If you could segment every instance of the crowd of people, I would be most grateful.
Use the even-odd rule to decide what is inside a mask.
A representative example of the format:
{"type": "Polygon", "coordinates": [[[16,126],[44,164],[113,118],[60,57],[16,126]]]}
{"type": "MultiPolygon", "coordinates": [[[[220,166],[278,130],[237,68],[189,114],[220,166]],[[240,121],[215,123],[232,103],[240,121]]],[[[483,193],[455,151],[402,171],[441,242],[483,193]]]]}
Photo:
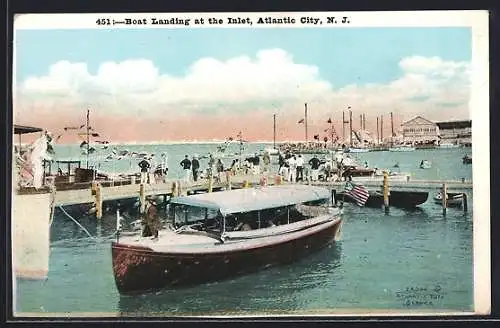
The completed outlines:
{"type": "MultiPolygon", "coordinates": [[[[257,175],[271,173],[271,156],[266,150],[262,155],[256,153],[241,160],[237,158],[233,159],[230,165],[226,166],[221,158],[215,158],[211,153],[208,157],[208,164],[205,169],[202,169],[199,158],[196,154],[192,156],[187,155],[178,163],[183,171],[182,178],[184,182],[195,182],[212,177],[215,183],[225,181],[228,175],[245,174],[257,175]]],[[[311,154],[310,159],[306,161],[302,154],[298,154],[290,151],[278,152],[278,164],[277,173],[282,177],[284,181],[293,182],[304,182],[308,181],[315,182],[330,177],[335,174],[338,164],[342,162],[341,158],[335,158],[333,162],[329,161],[321,160],[315,154],[311,154]]],[[[164,182],[168,173],[168,162],[166,154],[162,153],[160,162],[154,165],[154,158],[152,155],[140,161],[139,165],[141,173],[141,183],[151,183],[164,182]]]]}

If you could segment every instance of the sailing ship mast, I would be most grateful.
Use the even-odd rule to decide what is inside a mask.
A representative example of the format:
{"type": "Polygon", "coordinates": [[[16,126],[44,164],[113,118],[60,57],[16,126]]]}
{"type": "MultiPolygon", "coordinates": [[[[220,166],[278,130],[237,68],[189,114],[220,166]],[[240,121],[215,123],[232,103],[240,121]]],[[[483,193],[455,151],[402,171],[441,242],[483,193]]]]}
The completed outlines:
{"type": "Polygon", "coordinates": [[[393,123],[393,114],[394,113],[390,112],[391,122],[391,146],[393,146],[394,128],[393,123]]]}
{"type": "Polygon", "coordinates": [[[273,149],[276,149],[276,114],[273,114],[273,149]]]}
{"type": "Polygon", "coordinates": [[[307,103],[305,103],[305,123],[304,121],[305,125],[305,141],[307,145],[308,139],[308,128],[307,111],[307,103]]]}

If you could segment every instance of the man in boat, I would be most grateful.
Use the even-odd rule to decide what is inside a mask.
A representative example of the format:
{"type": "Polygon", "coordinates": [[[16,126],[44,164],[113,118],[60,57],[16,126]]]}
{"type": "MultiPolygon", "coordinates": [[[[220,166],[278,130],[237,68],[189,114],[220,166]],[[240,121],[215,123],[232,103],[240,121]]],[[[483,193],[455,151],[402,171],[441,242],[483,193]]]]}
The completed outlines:
{"type": "Polygon", "coordinates": [[[188,155],[185,155],[185,157],[180,163],[184,171],[185,175],[185,181],[188,182],[190,181],[191,169],[191,162],[188,158],[188,155]]]}
{"type": "Polygon", "coordinates": [[[158,232],[161,227],[161,223],[157,214],[157,205],[153,197],[149,196],[146,200],[147,200],[145,211],[143,218],[144,227],[142,233],[142,237],[148,237],[153,236],[154,238],[158,238],[158,232]]]}
{"type": "Polygon", "coordinates": [[[313,156],[309,161],[310,166],[311,164],[311,169],[312,181],[315,182],[318,180],[319,174],[320,160],[315,156],[317,155],[313,155],[313,156]]]}
{"type": "Polygon", "coordinates": [[[151,166],[148,160],[147,159],[143,159],[138,164],[141,170],[141,184],[147,183],[148,173],[149,169],[151,166]]]}
{"type": "Polygon", "coordinates": [[[192,169],[192,173],[194,182],[196,182],[198,180],[198,176],[199,172],[200,164],[197,158],[197,155],[194,155],[192,161],[191,160],[192,169]]]}

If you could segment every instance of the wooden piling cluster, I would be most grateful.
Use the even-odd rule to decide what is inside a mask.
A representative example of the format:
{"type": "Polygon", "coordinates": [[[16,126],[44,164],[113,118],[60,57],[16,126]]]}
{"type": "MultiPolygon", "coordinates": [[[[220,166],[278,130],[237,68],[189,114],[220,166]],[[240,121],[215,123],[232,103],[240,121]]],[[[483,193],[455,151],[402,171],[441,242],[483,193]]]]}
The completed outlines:
{"type": "Polygon", "coordinates": [[[442,186],[442,192],[441,190],[442,196],[442,211],[444,216],[446,215],[447,207],[447,186],[448,185],[444,184],[442,186]]]}

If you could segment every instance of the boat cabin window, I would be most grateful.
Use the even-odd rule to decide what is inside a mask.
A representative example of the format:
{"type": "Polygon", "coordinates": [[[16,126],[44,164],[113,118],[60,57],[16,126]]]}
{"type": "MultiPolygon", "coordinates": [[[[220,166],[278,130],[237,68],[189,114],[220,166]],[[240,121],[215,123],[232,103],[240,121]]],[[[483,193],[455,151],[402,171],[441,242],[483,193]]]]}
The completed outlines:
{"type": "Polygon", "coordinates": [[[169,211],[169,216],[172,221],[176,229],[187,225],[191,228],[197,230],[218,233],[224,231],[242,231],[259,229],[288,224],[327,214],[330,199],[328,198],[318,200],[294,205],[244,212],[240,212],[228,214],[224,217],[218,210],[179,204],[170,204],[169,211]]]}
{"type": "Polygon", "coordinates": [[[216,230],[220,230],[222,220],[222,216],[219,211],[213,209],[177,204],[171,204],[170,209],[170,216],[173,221],[174,227],[178,228],[185,225],[198,225],[201,229],[216,230]]]}

